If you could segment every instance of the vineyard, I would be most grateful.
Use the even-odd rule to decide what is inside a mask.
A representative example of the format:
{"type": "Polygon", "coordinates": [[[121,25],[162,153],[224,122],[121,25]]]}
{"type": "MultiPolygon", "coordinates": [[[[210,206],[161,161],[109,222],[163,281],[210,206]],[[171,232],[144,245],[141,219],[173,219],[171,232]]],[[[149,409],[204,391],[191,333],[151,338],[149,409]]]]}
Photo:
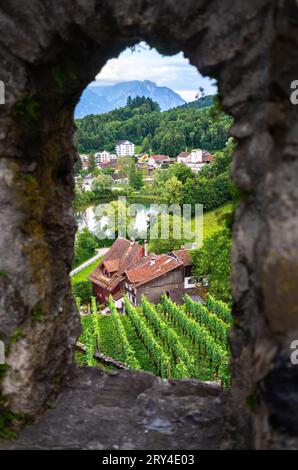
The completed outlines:
{"type": "Polygon", "coordinates": [[[93,355],[97,351],[122,362],[131,369],[149,371],[164,378],[194,378],[202,380],[219,380],[227,387],[230,381],[229,362],[228,333],[232,319],[229,309],[225,304],[214,299],[211,295],[207,295],[205,306],[193,300],[186,294],[184,306],[178,306],[164,295],[159,305],[152,304],[143,296],[141,305],[134,308],[126,297],[125,300],[125,314],[118,314],[111,297],[109,301],[110,314],[99,315],[94,297],[91,304],[92,313],[81,317],[83,331],[80,340],[86,347],[86,355],[77,358],[80,364],[94,365],[98,364],[93,355]]]}

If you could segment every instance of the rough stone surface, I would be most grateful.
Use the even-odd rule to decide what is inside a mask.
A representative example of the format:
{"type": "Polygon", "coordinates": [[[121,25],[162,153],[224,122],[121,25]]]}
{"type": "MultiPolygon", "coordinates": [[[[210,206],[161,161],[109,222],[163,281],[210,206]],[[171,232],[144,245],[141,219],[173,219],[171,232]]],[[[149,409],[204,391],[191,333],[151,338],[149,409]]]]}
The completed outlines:
{"type": "Polygon", "coordinates": [[[224,399],[220,387],[216,382],[208,384],[192,380],[170,381],[158,378],[148,373],[136,373],[124,371],[111,374],[104,373],[95,368],[84,368],[79,371],[71,384],[60,396],[53,408],[34,425],[24,430],[14,442],[1,442],[0,448],[13,449],[94,449],[197,449],[195,448],[214,449],[220,448],[223,429],[223,405],[224,399]]]}
{"type": "Polygon", "coordinates": [[[182,51],[201,72],[217,79],[224,109],[234,117],[235,123],[232,132],[237,141],[233,164],[233,176],[243,195],[236,214],[233,237],[232,274],[235,325],[231,334],[233,385],[226,409],[226,434],[236,448],[298,447],[296,431],[291,415],[296,406],[297,381],[295,368],[289,368],[290,342],[298,336],[298,264],[297,107],[290,102],[291,82],[298,79],[297,42],[298,8],[295,0],[252,0],[246,3],[235,0],[189,0],[181,3],[173,0],[90,0],[32,1],[11,0],[0,5],[0,78],[6,85],[6,106],[0,106],[0,206],[1,221],[0,242],[0,333],[6,345],[8,369],[1,377],[1,392],[11,410],[33,416],[42,411],[52,394],[61,390],[73,367],[74,343],[79,330],[79,320],[70,292],[69,273],[72,258],[75,227],[71,206],[73,194],[73,164],[76,154],[72,141],[74,131],[73,110],[82,91],[108,59],[117,56],[125,47],[144,40],[161,52],[169,54],[182,51]],[[281,403],[286,403],[290,411],[281,419],[281,403]],[[284,391],[280,389],[280,381],[285,376],[288,386],[284,391]]]}

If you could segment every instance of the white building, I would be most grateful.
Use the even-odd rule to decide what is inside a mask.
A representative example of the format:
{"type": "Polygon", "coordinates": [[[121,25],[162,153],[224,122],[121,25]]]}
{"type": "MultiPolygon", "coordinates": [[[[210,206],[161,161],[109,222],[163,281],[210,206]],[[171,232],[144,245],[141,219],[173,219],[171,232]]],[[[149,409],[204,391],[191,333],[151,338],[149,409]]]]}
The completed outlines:
{"type": "Polygon", "coordinates": [[[196,173],[200,171],[205,165],[210,163],[213,159],[213,157],[207,150],[195,149],[190,152],[184,151],[186,152],[181,152],[177,157],[177,161],[178,163],[182,163],[189,167],[192,171],[196,173]]]}
{"type": "Polygon", "coordinates": [[[94,179],[93,175],[91,173],[87,175],[83,180],[82,186],[85,191],[90,190],[91,190],[92,184],[92,183],[94,179]]]}
{"type": "Polygon", "coordinates": [[[117,156],[131,156],[135,155],[135,145],[131,142],[127,140],[123,140],[118,142],[117,143],[115,149],[117,156]]]}
{"type": "Polygon", "coordinates": [[[82,169],[88,169],[88,155],[84,154],[80,154],[80,157],[82,165],[82,169]]]}
{"type": "Polygon", "coordinates": [[[151,155],[148,160],[148,165],[154,168],[160,168],[163,163],[167,163],[170,164],[171,162],[171,160],[169,156],[165,155],[151,155]]]}
{"type": "Polygon", "coordinates": [[[104,151],[96,153],[94,156],[95,165],[97,166],[101,163],[106,162],[111,162],[116,160],[117,159],[117,155],[111,153],[105,150],[104,151]]]}

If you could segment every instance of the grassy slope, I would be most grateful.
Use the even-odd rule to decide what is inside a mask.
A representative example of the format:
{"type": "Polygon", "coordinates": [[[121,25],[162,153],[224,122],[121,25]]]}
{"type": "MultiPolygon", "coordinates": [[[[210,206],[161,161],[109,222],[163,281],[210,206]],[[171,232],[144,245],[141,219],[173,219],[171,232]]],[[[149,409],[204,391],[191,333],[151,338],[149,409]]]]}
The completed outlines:
{"type": "Polygon", "coordinates": [[[210,212],[204,213],[203,220],[203,235],[204,239],[208,238],[211,235],[222,228],[224,222],[220,220],[222,216],[226,214],[231,211],[232,207],[232,204],[227,204],[223,206],[210,212]]]}
{"type": "Polygon", "coordinates": [[[73,276],[72,275],[71,281],[72,283],[76,283],[81,281],[85,281],[89,279],[86,278],[91,274],[91,272],[95,270],[95,269],[102,259],[102,257],[81,271],[77,274],[73,276]]]}

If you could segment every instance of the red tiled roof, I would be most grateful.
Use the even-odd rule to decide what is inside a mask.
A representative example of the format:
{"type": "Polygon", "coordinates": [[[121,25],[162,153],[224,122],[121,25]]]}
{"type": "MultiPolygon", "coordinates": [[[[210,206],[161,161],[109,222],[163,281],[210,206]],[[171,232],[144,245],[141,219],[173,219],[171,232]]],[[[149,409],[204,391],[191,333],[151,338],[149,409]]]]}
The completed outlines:
{"type": "Polygon", "coordinates": [[[183,151],[185,152],[181,152],[177,157],[178,159],[178,157],[183,158],[187,158],[190,154],[189,152],[183,151]]]}
{"type": "Polygon", "coordinates": [[[129,281],[135,285],[135,286],[139,286],[161,276],[166,273],[171,271],[184,264],[181,261],[170,256],[165,254],[159,255],[154,254],[150,254],[149,256],[143,258],[126,271],[126,275],[129,281]]]}
{"type": "Polygon", "coordinates": [[[209,162],[213,160],[214,159],[213,155],[206,150],[203,150],[202,153],[202,158],[203,162],[209,162]]]}
{"type": "Polygon", "coordinates": [[[88,278],[92,282],[110,291],[112,291],[124,278],[124,274],[127,268],[135,261],[138,256],[143,254],[144,250],[142,246],[135,242],[130,241],[121,237],[119,237],[114,243],[101,262],[88,278]],[[111,274],[111,277],[105,274],[103,267],[111,274]]]}
{"type": "Polygon", "coordinates": [[[192,261],[189,250],[185,249],[180,249],[182,250],[173,251],[172,253],[182,262],[184,266],[188,266],[192,264],[192,261]]]}
{"type": "Polygon", "coordinates": [[[152,155],[148,158],[151,158],[156,161],[159,161],[166,160],[170,159],[170,157],[165,155],[152,155]]]}
{"type": "Polygon", "coordinates": [[[103,264],[108,272],[112,273],[119,270],[120,265],[119,264],[119,259],[115,259],[113,260],[109,260],[103,261],[103,264]]]}

